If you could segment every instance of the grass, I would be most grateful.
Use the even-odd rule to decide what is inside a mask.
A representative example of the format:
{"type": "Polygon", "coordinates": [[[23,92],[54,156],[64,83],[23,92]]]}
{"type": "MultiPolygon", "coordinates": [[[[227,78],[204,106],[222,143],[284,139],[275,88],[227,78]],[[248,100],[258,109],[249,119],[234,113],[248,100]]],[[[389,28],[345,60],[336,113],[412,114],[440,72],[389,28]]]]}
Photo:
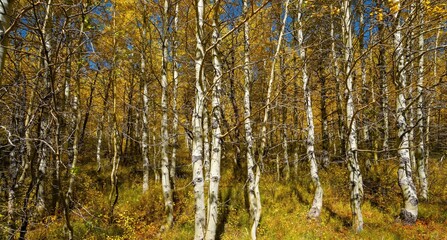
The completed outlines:
{"type": "MultiPolygon", "coordinates": [[[[418,222],[412,226],[404,226],[395,220],[401,208],[401,195],[398,187],[394,162],[383,162],[372,171],[364,174],[365,196],[362,211],[364,218],[364,232],[357,234],[350,227],[351,218],[349,204],[348,176],[346,166],[333,164],[329,169],[320,171],[320,176],[324,189],[324,200],[322,213],[320,219],[311,221],[306,218],[313,196],[313,191],[306,162],[300,163],[297,176],[293,175],[290,180],[277,180],[274,172],[264,174],[261,180],[262,210],[262,217],[258,232],[259,239],[420,239],[443,239],[447,230],[447,177],[445,171],[445,163],[431,161],[429,174],[430,182],[430,200],[420,203],[418,222]]],[[[102,174],[96,175],[94,166],[86,166],[80,175],[76,190],[78,203],[71,214],[77,239],[194,239],[194,198],[188,174],[182,174],[182,178],[177,179],[177,189],[175,193],[175,224],[172,229],[160,233],[160,228],[163,224],[164,215],[162,194],[160,183],[151,180],[149,193],[142,194],[140,173],[132,170],[132,166],[123,166],[119,173],[121,181],[119,201],[114,212],[113,221],[108,215],[108,173],[106,168],[102,174]]],[[[230,167],[224,165],[220,187],[220,205],[219,240],[240,240],[249,239],[251,221],[247,211],[248,205],[245,194],[245,182],[235,180],[230,167]]],[[[50,216],[29,226],[28,239],[64,239],[63,218],[50,216]]]]}

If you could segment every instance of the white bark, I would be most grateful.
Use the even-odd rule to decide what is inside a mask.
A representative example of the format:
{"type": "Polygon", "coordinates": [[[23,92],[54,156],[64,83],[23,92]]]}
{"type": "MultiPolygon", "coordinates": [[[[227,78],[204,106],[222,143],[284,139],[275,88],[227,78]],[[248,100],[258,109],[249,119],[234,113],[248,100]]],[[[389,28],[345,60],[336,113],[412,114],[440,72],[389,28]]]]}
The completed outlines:
{"type": "MultiPolygon", "coordinates": [[[[426,140],[425,138],[427,125],[427,117],[424,111],[424,102],[425,98],[424,83],[424,55],[421,55],[419,59],[418,73],[417,92],[419,97],[418,100],[417,117],[419,124],[418,128],[419,132],[418,155],[417,161],[418,173],[419,181],[421,189],[420,195],[422,199],[427,200],[428,198],[428,187],[427,176],[426,172],[425,163],[428,159],[426,159],[425,146],[426,140]]],[[[424,50],[424,36],[423,32],[424,22],[424,15],[422,1],[420,1],[419,18],[420,16],[420,25],[421,25],[418,39],[419,51],[421,54],[424,50]]]]}
{"type": "MultiPolygon", "coordinates": [[[[380,85],[381,93],[380,91],[381,97],[381,114],[383,121],[383,139],[382,146],[383,150],[388,151],[389,145],[389,106],[388,99],[389,99],[387,78],[386,67],[386,61],[385,56],[386,58],[385,40],[384,31],[385,25],[384,21],[379,19],[378,27],[379,41],[380,41],[379,50],[378,62],[377,66],[379,70],[379,77],[380,85]]],[[[380,1],[379,8],[383,8],[380,1]]]]}
{"type": "Polygon", "coordinates": [[[172,185],[175,190],[176,169],[177,148],[179,148],[178,137],[178,113],[177,109],[178,85],[179,74],[178,72],[179,64],[177,59],[178,39],[177,41],[178,23],[178,18],[179,4],[177,1],[175,4],[174,22],[173,29],[173,38],[172,42],[173,42],[172,50],[173,72],[173,94],[172,99],[173,121],[172,125],[173,137],[173,146],[171,156],[170,177],[172,181],[172,185]]]}
{"type": "Polygon", "coordinates": [[[143,177],[142,192],[144,193],[149,190],[149,149],[149,131],[148,124],[149,108],[148,83],[146,75],[146,52],[147,30],[147,5],[146,1],[141,2],[143,6],[142,27],[142,39],[143,43],[141,55],[141,65],[140,63],[141,71],[141,77],[140,81],[142,93],[142,103],[143,103],[141,116],[142,118],[142,123],[141,144],[141,150],[143,166],[143,177]]]}
{"type": "Polygon", "coordinates": [[[203,0],[196,0],[196,47],[195,70],[195,75],[196,79],[195,84],[195,102],[192,119],[193,129],[192,152],[193,183],[194,185],[195,211],[195,234],[194,239],[199,240],[204,239],[205,233],[205,225],[206,221],[205,208],[204,185],[203,166],[203,152],[202,125],[203,111],[204,95],[202,87],[202,81],[204,77],[203,64],[205,53],[203,42],[203,27],[204,21],[203,19],[205,4],[203,0]]]}
{"type": "Polygon", "coordinates": [[[298,27],[297,31],[298,45],[298,53],[300,58],[302,62],[302,79],[304,94],[305,107],[306,111],[307,127],[307,133],[306,150],[309,163],[310,167],[310,172],[313,184],[315,188],[315,192],[313,201],[312,206],[308,213],[308,218],[315,219],[319,217],[321,212],[323,199],[323,190],[320,183],[318,173],[318,168],[315,155],[314,144],[315,140],[314,121],[312,109],[312,105],[310,85],[309,80],[310,82],[309,76],[307,71],[306,54],[305,47],[304,49],[303,27],[302,18],[301,20],[303,9],[303,0],[299,0],[297,8],[298,8],[298,14],[297,19],[298,27]]]}
{"type": "MultiPolygon", "coordinates": [[[[141,57],[141,65],[142,79],[141,79],[143,86],[143,91],[142,98],[143,102],[142,117],[142,126],[141,145],[141,149],[143,164],[143,183],[142,190],[144,194],[149,188],[149,165],[148,146],[149,140],[148,131],[148,105],[149,101],[148,94],[148,85],[147,81],[145,77],[145,58],[143,53],[141,57]]],[[[143,29],[143,37],[145,34],[145,29],[143,29]]]]}
{"type": "MultiPolygon", "coordinates": [[[[405,68],[405,64],[402,36],[401,22],[398,18],[398,10],[393,15],[396,20],[397,25],[394,34],[394,42],[396,50],[397,72],[396,81],[398,92],[396,102],[396,114],[398,130],[398,139],[400,139],[400,143],[398,152],[399,156],[398,182],[403,194],[404,208],[401,210],[400,217],[404,224],[413,224],[416,222],[418,213],[418,200],[415,187],[412,178],[412,172],[410,160],[409,141],[409,135],[406,116],[407,110],[407,106],[405,96],[405,91],[407,87],[407,82],[405,68]]],[[[397,9],[400,9],[400,1],[396,0],[397,9]]]]}
{"type": "Polygon", "coordinates": [[[214,74],[212,94],[212,116],[211,120],[212,134],[212,147],[210,169],[210,179],[208,203],[208,214],[207,218],[208,222],[207,226],[206,239],[212,240],[216,238],[216,234],[218,219],[218,205],[220,174],[221,150],[222,152],[221,139],[221,108],[220,97],[221,89],[222,67],[218,49],[218,43],[220,35],[219,28],[219,10],[220,0],[215,1],[214,12],[213,25],[212,44],[214,47],[212,50],[212,59],[214,70],[214,74]]]}
{"type": "MultiPolygon", "coordinates": [[[[247,146],[246,158],[247,162],[247,171],[248,193],[250,215],[253,221],[253,225],[251,231],[251,238],[256,239],[257,222],[260,215],[260,204],[258,207],[258,202],[259,185],[256,184],[256,177],[255,172],[258,172],[260,167],[258,163],[256,163],[254,156],[254,142],[251,118],[251,107],[250,92],[252,81],[252,70],[250,64],[250,26],[248,22],[244,22],[244,27],[244,100],[244,118],[245,138],[247,146]]],[[[249,9],[248,0],[244,0],[243,5],[244,16],[247,17],[249,9]]]]}
{"type": "Polygon", "coordinates": [[[353,228],[358,232],[362,231],[363,227],[363,219],[361,211],[361,203],[363,196],[362,177],[361,175],[357,157],[357,149],[356,120],[354,114],[353,85],[352,68],[353,55],[351,14],[350,5],[350,1],[344,0],[342,6],[344,15],[343,18],[343,28],[345,47],[345,65],[347,98],[346,111],[348,131],[348,146],[347,150],[348,166],[350,174],[351,197],[350,195],[351,210],[353,219],[353,228]]]}
{"type": "MultiPolygon", "coordinates": [[[[66,202],[66,206],[70,206],[72,202],[73,186],[75,180],[75,176],[77,171],[76,166],[78,160],[79,154],[79,146],[81,126],[81,118],[82,118],[80,105],[81,91],[81,86],[79,73],[75,76],[76,85],[75,86],[75,92],[73,98],[73,112],[75,127],[74,131],[73,154],[73,158],[71,167],[70,172],[69,184],[65,199],[66,202]]],[[[82,49],[82,42],[84,26],[84,19],[82,19],[80,29],[78,43],[78,47],[82,49]]],[[[81,57],[80,53],[77,54],[78,58],[77,73],[81,72],[80,71],[82,63],[79,61],[81,57]]]]}
{"type": "MultiPolygon", "coordinates": [[[[340,141],[340,154],[344,154],[345,150],[345,130],[343,120],[343,113],[342,106],[343,100],[341,91],[340,86],[340,69],[337,55],[336,46],[336,42],[334,30],[334,23],[335,19],[333,16],[331,19],[331,27],[330,31],[331,39],[331,52],[332,58],[333,72],[336,84],[337,113],[338,117],[338,130],[340,141]]],[[[330,8],[332,13],[333,7],[331,4],[330,8]]],[[[335,150],[334,148],[334,152],[336,152],[335,150]]]]}
{"type": "MultiPolygon", "coordinates": [[[[42,26],[43,45],[41,49],[42,59],[42,66],[45,72],[45,82],[44,87],[47,91],[51,91],[50,86],[51,79],[49,65],[48,61],[52,53],[52,49],[50,32],[47,32],[48,25],[51,23],[50,14],[51,16],[51,7],[53,1],[49,0],[46,6],[44,22],[42,26]]],[[[41,143],[38,152],[39,173],[40,183],[38,184],[37,197],[37,210],[41,215],[45,209],[45,185],[44,187],[45,180],[44,180],[46,173],[48,153],[48,149],[45,144],[41,143]]],[[[51,124],[48,114],[46,110],[42,110],[42,119],[40,125],[40,136],[42,140],[49,142],[49,129],[51,124]]]]}
{"type": "Polygon", "coordinates": [[[165,203],[165,211],[167,215],[166,227],[169,228],[172,226],[173,220],[173,202],[171,185],[170,180],[168,150],[169,137],[168,132],[168,112],[167,93],[167,89],[168,83],[167,78],[168,44],[168,40],[167,36],[168,32],[168,12],[169,4],[168,0],[164,0],[164,7],[162,29],[162,56],[161,63],[162,61],[161,78],[161,84],[162,88],[161,101],[162,114],[161,127],[161,173],[163,194],[165,203]]]}
{"type": "Polygon", "coordinates": [[[281,92],[281,115],[282,113],[281,126],[282,147],[283,153],[283,162],[285,166],[283,170],[284,171],[286,180],[288,180],[290,176],[290,169],[288,151],[288,144],[287,129],[288,131],[287,122],[287,90],[285,70],[285,57],[284,50],[283,48],[281,54],[280,58],[281,92]]]}

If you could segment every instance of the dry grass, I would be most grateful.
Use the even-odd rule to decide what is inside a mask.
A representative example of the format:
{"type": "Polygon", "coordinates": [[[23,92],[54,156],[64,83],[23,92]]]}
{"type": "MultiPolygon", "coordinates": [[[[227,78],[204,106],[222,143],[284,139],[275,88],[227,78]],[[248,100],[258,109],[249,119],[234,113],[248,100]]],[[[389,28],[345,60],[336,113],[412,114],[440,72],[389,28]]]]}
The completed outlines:
{"type": "MultiPolygon", "coordinates": [[[[395,162],[383,162],[372,171],[364,174],[365,190],[365,199],[362,209],[364,220],[364,231],[357,235],[350,227],[349,191],[347,187],[347,171],[344,165],[332,165],[330,169],[321,171],[320,176],[324,189],[324,206],[320,220],[310,222],[306,217],[312,198],[312,188],[306,162],[300,164],[298,174],[290,179],[277,181],[275,174],[264,174],[261,183],[261,189],[263,209],[261,222],[258,233],[260,239],[447,239],[447,177],[445,171],[445,164],[432,161],[430,165],[430,201],[420,203],[418,224],[411,226],[403,226],[395,220],[401,206],[400,191],[396,183],[395,162]]],[[[175,224],[173,228],[160,234],[160,228],[163,223],[163,204],[160,183],[151,182],[151,188],[148,194],[141,194],[141,185],[139,173],[123,168],[121,174],[123,183],[120,188],[120,198],[111,224],[106,213],[108,205],[107,195],[108,191],[107,185],[99,187],[97,181],[101,178],[108,179],[106,174],[97,176],[86,170],[81,177],[83,181],[76,190],[83,195],[78,200],[84,205],[75,209],[72,215],[77,239],[192,239],[194,232],[194,204],[189,174],[182,174],[183,178],[177,179],[177,190],[175,196],[175,224]]],[[[220,191],[220,211],[219,238],[223,240],[248,239],[251,221],[247,211],[247,204],[245,194],[245,182],[235,180],[231,171],[223,171],[220,191]]],[[[63,219],[48,216],[44,221],[31,224],[28,239],[63,239],[63,219]]]]}

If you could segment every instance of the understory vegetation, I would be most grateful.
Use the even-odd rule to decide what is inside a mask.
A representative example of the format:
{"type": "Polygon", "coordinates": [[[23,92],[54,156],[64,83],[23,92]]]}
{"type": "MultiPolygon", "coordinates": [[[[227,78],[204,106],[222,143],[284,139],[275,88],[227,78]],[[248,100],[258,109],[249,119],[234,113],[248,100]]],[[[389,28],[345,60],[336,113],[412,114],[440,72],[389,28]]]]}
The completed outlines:
{"type": "MultiPolygon", "coordinates": [[[[313,197],[312,184],[309,174],[307,161],[299,162],[296,175],[292,174],[291,179],[285,180],[283,176],[278,181],[275,168],[267,169],[260,185],[263,206],[261,223],[258,230],[258,239],[442,239],[447,231],[447,174],[444,170],[447,163],[434,156],[429,162],[429,177],[430,195],[429,200],[420,203],[418,221],[414,226],[404,226],[396,219],[399,214],[401,197],[399,188],[396,181],[397,175],[397,159],[384,160],[364,174],[365,199],[362,208],[365,222],[364,231],[358,234],[351,229],[347,171],[345,163],[332,163],[328,169],[319,172],[325,194],[322,214],[318,220],[308,220],[306,215],[313,197]]],[[[95,165],[87,163],[83,172],[78,175],[76,190],[79,194],[76,198],[77,206],[73,211],[73,226],[76,239],[192,239],[194,235],[194,201],[191,182],[189,175],[190,168],[188,157],[180,158],[182,172],[178,173],[177,185],[174,195],[175,202],[174,211],[175,224],[172,228],[161,233],[160,229],[165,222],[163,200],[160,182],[150,181],[150,190],[142,195],[141,188],[141,173],[130,163],[120,169],[119,176],[119,200],[111,220],[107,214],[109,201],[107,197],[110,187],[108,171],[97,174],[95,165]]],[[[244,177],[237,178],[232,171],[230,159],[223,159],[224,165],[222,175],[219,208],[218,239],[250,239],[249,228],[251,220],[249,216],[244,177]]],[[[28,239],[64,239],[64,222],[61,217],[48,216],[41,220],[30,219],[28,239]]],[[[3,215],[1,221],[6,220],[3,215]]]]}

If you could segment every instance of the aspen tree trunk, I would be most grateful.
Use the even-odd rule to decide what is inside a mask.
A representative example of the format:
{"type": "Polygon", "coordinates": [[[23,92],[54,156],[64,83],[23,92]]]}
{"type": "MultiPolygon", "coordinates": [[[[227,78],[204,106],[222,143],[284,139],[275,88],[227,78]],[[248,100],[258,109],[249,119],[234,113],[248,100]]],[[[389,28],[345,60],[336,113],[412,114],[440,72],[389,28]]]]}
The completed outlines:
{"type": "Polygon", "coordinates": [[[171,154],[170,177],[172,181],[172,185],[175,190],[176,169],[177,153],[177,149],[179,148],[178,135],[178,109],[177,111],[178,86],[179,72],[178,74],[179,64],[177,58],[177,51],[179,44],[177,39],[178,25],[179,3],[176,1],[175,6],[173,31],[172,48],[173,75],[173,94],[172,99],[173,121],[172,125],[173,137],[173,145],[171,154]]]}
{"type": "MultiPolygon", "coordinates": [[[[404,34],[409,37],[403,39],[404,48],[404,65],[408,65],[411,70],[405,71],[407,75],[408,94],[407,99],[414,99],[413,76],[413,69],[415,69],[414,62],[414,54],[412,50],[415,46],[414,41],[415,36],[413,28],[408,28],[404,34]]],[[[407,116],[408,116],[409,140],[410,161],[411,163],[412,171],[417,171],[417,166],[415,152],[416,143],[415,145],[415,108],[413,104],[408,106],[409,110],[407,116]]],[[[416,6],[415,2],[410,3],[410,8],[409,15],[407,21],[411,22],[415,21],[416,17],[416,6]]]]}
{"type": "Polygon", "coordinates": [[[407,121],[407,105],[405,96],[405,92],[407,88],[407,81],[406,77],[404,53],[402,37],[401,20],[398,16],[400,9],[400,1],[398,0],[395,3],[398,10],[393,13],[394,20],[396,21],[396,28],[394,34],[395,53],[397,64],[397,74],[395,83],[398,91],[396,102],[396,116],[398,131],[398,139],[400,139],[400,143],[398,152],[399,156],[398,182],[402,192],[404,204],[404,208],[401,210],[400,217],[404,224],[413,224],[416,222],[418,213],[418,200],[415,187],[412,178],[412,172],[409,145],[409,135],[407,121]]]}
{"type": "MultiPolygon", "coordinates": [[[[81,127],[81,113],[80,104],[81,90],[80,75],[79,77],[81,66],[81,52],[77,54],[78,59],[77,60],[78,64],[75,79],[75,91],[73,99],[73,112],[75,127],[74,131],[73,152],[73,158],[71,167],[69,171],[69,184],[68,189],[66,193],[65,200],[67,206],[71,206],[72,202],[73,187],[75,176],[77,171],[76,166],[78,160],[79,152],[80,129],[81,127]]],[[[83,35],[85,15],[82,8],[82,16],[78,42],[78,48],[81,48],[77,51],[81,51],[83,35]]]]}
{"type": "MultiPolygon", "coordinates": [[[[70,224],[70,209],[72,205],[73,185],[75,180],[75,176],[77,171],[76,166],[78,160],[79,152],[80,129],[81,127],[81,114],[80,103],[81,91],[80,76],[81,60],[80,62],[81,56],[80,52],[77,55],[78,59],[77,60],[78,64],[75,79],[75,93],[73,99],[73,113],[75,127],[74,131],[73,148],[73,157],[69,171],[69,182],[67,192],[66,192],[64,201],[65,201],[64,209],[66,221],[66,226],[68,230],[68,239],[73,239],[73,229],[70,224]]],[[[80,29],[78,43],[79,51],[81,51],[82,40],[83,36],[84,20],[85,16],[82,8],[82,16],[80,29]]],[[[60,143],[56,142],[57,146],[60,143]]]]}
{"type": "Polygon", "coordinates": [[[314,198],[312,204],[312,206],[308,213],[308,218],[313,219],[317,219],[320,215],[322,207],[323,197],[323,189],[322,189],[318,174],[318,168],[315,155],[314,146],[315,139],[314,126],[314,120],[313,116],[312,107],[311,92],[309,84],[310,79],[307,70],[306,56],[306,52],[304,47],[303,28],[302,18],[303,8],[303,4],[304,0],[299,0],[297,8],[298,10],[297,22],[298,24],[297,34],[298,44],[298,54],[302,62],[302,79],[304,94],[305,107],[306,111],[307,127],[307,132],[306,151],[309,163],[310,169],[310,173],[315,190],[314,198]]]}
{"type": "Polygon", "coordinates": [[[350,174],[350,181],[351,195],[350,197],[351,209],[353,220],[353,227],[356,232],[362,231],[363,227],[363,219],[361,211],[361,204],[363,196],[362,178],[357,157],[357,148],[356,123],[354,113],[353,87],[352,66],[353,55],[351,14],[350,5],[350,1],[344,0],[342,4],[343,16],[343,28],[345,47],[345,65],[347,99],[346,109],[348,132],[348,146],[347,150],[348,166],[350,174]]]}
{"type": "MultiPolygon", "coordinates": [[[[117,174],[119,166],[120,160],[120,153],[119,155],[120,147],[120,143],[118,126],[117,119],[117,78],[116,74],[117,60],[117,49],[116,34],[113,34],[113,54],[111,75],[112,93],[112,143],[113,147],[112,168],[110,178],[111,176],[111,191],[109,197],[110,207],[109,218],[111,222],[113,219],[113,214],[114,208],[117,202],[119,197],[118,184],[118,176],[117,174]]],[[[113,30],[116,31],[116,7],[117,9],[116,0],[113,3],[113,30]]]]}
{"type": "MultiPolygon", "coordinates": [[[[333,68],[333,72],[335,80],[336,86],[335,85],[336,91],[336,96],[337,102],[336,107],[338,126],[338,134],[340,138],[340,155],[343,156],[345,155],[345,129],[342,104],[343,102],[342,93],[340,83],[341,82],[340,77],[340,69],[338,61],[337,53],[336,48],[336,42],[334,26],[335,18],[331,16],[331,27],[330,31],[331,39],[331,51],[333,68]]],[[[333,11],[333,7],[331,4],[331,14],[333,11]]]]}
{"type": "MultiPolygon", "coordinates": [[[[44,88],[47,94],[56,94],[51,92],[51,73],[49,60],[50,60],[52,53],[51,35],[51,31],[47,31],[50,29],[52,19],[51,18],[52,13],[51,10],[52,1],[49,0],[46,6],[44,22],[41,29],[42,37],[42,45],[41,49],[42,59],[42,66],[44,70],[44,88]]],[[[48,147],[42,142],[38,145],[38,173],[39,171],[38,178],[40,179],[39,183],[37,187],[37,210],[41,215],[46,209],[46,203],[45,198],[46,194],[45,189],[45,180],[47,173],[47,161],[49,157],[48,147]]],[[[51,123],[48,110],[45,106],[41,110],[40,131],[39,135],[42,140],[46,142],[50,141],[49,135],[51,123]]]]}
{"type": "Polygon", "coordinates": [[[6,32],[5,32],[9,27],[9,17],[11,5],[13,1],[14,0],[0,0],[0,85],[2,82],[2,73],[3,71],[6,54],[6,49],[5,45],[7,44],[7,39],[6,32]]]}
{"type": "Polygon", "coordinates": [[[211,120],[212,132],[212,145],[210,169],[210,179],[208,203],[207,230],[205,239],[212,240],[216,239],[216,234],[218,219],[218,205],[220,174],[220,167],[222,146],[221,135],[221,108],[220,97],[221,91],[222,65],[218,48],[219,44],[218,43],[220,36],[219,26],[220,0],[214,2],[213,10],[214,8],[212,28],[213,26],[212,43],[213,47],[212,52],[212,61],[214,69],[214,74],[212,94],[212,116],[211,120]]]}
{"type": "MultiPolygon", "coordinates": [[[[204,161],[204,166],[205,182],[208,183],[210,175],[210,149],[211,145],[209,139],[209,114],[208,110],[206,106],[204,106],[203,111],[203,133],[203,141],[204,147],[203,151],[204,161]]],[[[203,91],[205,95],[209,92],[208,91],[206,84],[207,84],[206,81],[202,80],[202,83],[203,91]]],[[[202,104],[206,105],[207,104],[207,100],[208,99],[204,98],[204,103],[202,104]]]]}
{"type": "Polygon", "coordinates": [[[164,0],[164,6],[162,28],[162,55],[161,84],[162,88],[161,103],[162,112],[161,129],[161,169],[162,185],[163,193],[165,204],[165,211],[167,215],[166,223],[166,227],[169,228],[173,225],[173,202],[171,185],[170,180],[169,166],[168,151],[169,137],[168,132],[168,114],[167,91],[168,83],[167,79],[168,43],[168,22],[169,18],[168,13],[169,4],[168,0],[164,0]]]}
{"type": "MultiPolygon", "coordinates": [[[[148,130],[148,94],[148,84],[146,78],[143,77],[143,97],[142,95],[143,100],[142,123],[142,148],[143,170],[143,190],[142,188],[143,193],[147,192],[149,188],[149,158],[148,153],[149,155],[148,146],[149,141],[148,130]]],[[[142,71],[144,72],[143,68],[144,64],[144,57],[142,57],[142,71]]]]}
{"type": "MultiPolygon", "coordinates": [[[[417,85],[418,100],[417,117],[419,124],[418,128],[419,132],[418,154],[417,161],[418,172],[419,182],[421,189],[420,197],[424,200],[428,200],[428,185],[425,164],[427,160],[425,151],[426,149],[425,145],[426,141],[425,137],[427,133],[427,117],[424,108],[425,95],[424,86],[424,55],[422,54],[419,59],[417,77],[418,78],[417,85]]],[[[424,36],[423,31],[424,23],[424,11],[423,7],[422,0],[420,0],[418,6],[419,4],[419,16],[420,30],[418,40],[418,44],[419,52],[423,53],[424,49],[424,36]]]]}
{"type": "MultiPolygon", "coordinates": [[[[321,90],[321,100],[320,104],[321,112],[321,121],[322,126],[321,130],[322,144],[322,164],[324,168],[328,168],[330,163],[329,149],[330,145],[330,139],[328,131],[329,131],[328,122],[327,102],[327,98],[328,90],[326,84],[326,80],[327,80],[325,76],[320,76],[321,90]]],[[[324,72],[323,65],[321,62],[321,67],[319,71],[324,72]]]]}
{"type": "Polygon", "coordinates": [[[282,139],[283,157],[283,161],[285,165],[284,171],[286,176],[286,180],[288,180],[290,176],[290,170],[288,152],[288,144],[287,129],[288,131],[287,124],[287,89],[285,71],[285,62],[284,51],[283,49],[282,54],[280,57],[281,87],[281,113],[282,117],[281,121],[281,135],[282,139]]]}
{"type": "Polygon", "coordinates": [[[195,69],[195,104],[192,119],[193,134],[192,147],[192,157],[193,179],[195,203],[195,234],[194,239],[199,240],[204,239],[205,233],[206,221],[204,187],[203,164],[203,147],[202,128],[204,96],[202,85],[204,77],[203,65],[205,53],[205,50],[203,42],[204,35],[203,30],[203,26],[204,22],[203,18],[205,6],[204,0],[195,0],[196,10],[196,46],[195,69]]]}
{"type": "MultiPolygon", "coordinates": [[[[259,221],[261,208],[260,202],[259,186],[257,183],[257,179],[260,175],[260,165],[256,161],[254,155],[254,142],[252,125],[251,114],[251,99],[250,94],[253,76],[250,61],[250,26],[247,20],[244,24],[244,64],[243,68],[244,72],[244,118],[245,138],[247,146],[246,156],[247,166],[248,195],[250,216],[253,221],[253,225],[251,229],[251,238],[256,240],[256,232],[259,221]]],[[[243,0],[243,11],[246,19],[250,10],[248,0],[243,0]]]]}
{"type": "MultiPolygon", "coordinates": [[[[148,146],[149,142],[148,115],[149,107],[148,86],[148,82],[146,74],[146,55],[145,48],[146,50],[145,44],[143,47],[143,51],[141,54],[141,76],[142,92],[142,97],[143,107],[141,117],[142,115],[142,123],[141,146],[141,151],[143,163],[143,179],[142,192],[144,193],[148,191],[149,187],[149,158],[148,153],[149,155],[148,146]]],[[[143,4],[144,11],[143,12],[143,25],[142,34],[143,43],[144,45],[146,40],[146,22],[147,21],[146,16],[147,12],[146,11],[146,1],[143,4]]]]}
{"type": "MultiPolygon", "coordinates": [[[[368,56],[367,51],[365,44],[365,28],[365,19],[364,0],[361,0],[359,4],[360,26],[359,43],[361,51],[361,93],[361,100],[363,107],[367,106],[369,102],[369,94],[370,86],[368,85],[367,78],[366,60],[368,56]]],[[[362,120],[363,127],[362,125],[363,140],[365,141],[367,148],[372,150],[373,148],[370,133],[370,115],[363,112],[362,115],[362,120]]],[[[371,155],[369,152],[366,157],[366,166],[367,172],[371,167],[371,155]]]]}
{"type": "MultiPolygon", "coordinates": [[[[386,54],[384,34],[385,34],[385,24],[383,19],[379,19],[378,27],[379,45],[379,51],[378,62],[377,66],[379,70],[380,91],[381,97],[381,114],[383,121],[383,141],[382,146],[383,150],[387,152],[389,148],[389,103],[388,99],[389,99],[388,87],[386,67],[386,54]]],[[[382,15],[383,9],[383,4],[382,0],[380,0],[378,4],[380,9],[382,15]]]]}
{"type": "Polygon", "coordinates": [[[108,102],[109,92],[111,84],[110,80],[107,84],[105,91],[105,95],[103,101],[103,111],[97,127],[97,139],[96,154],[97,168],[97,172],[100,172],[102,168],[101,154],[102,146],[102,140],[104,129],[104,123],[105,117],[108,111],[108,102]]]}

